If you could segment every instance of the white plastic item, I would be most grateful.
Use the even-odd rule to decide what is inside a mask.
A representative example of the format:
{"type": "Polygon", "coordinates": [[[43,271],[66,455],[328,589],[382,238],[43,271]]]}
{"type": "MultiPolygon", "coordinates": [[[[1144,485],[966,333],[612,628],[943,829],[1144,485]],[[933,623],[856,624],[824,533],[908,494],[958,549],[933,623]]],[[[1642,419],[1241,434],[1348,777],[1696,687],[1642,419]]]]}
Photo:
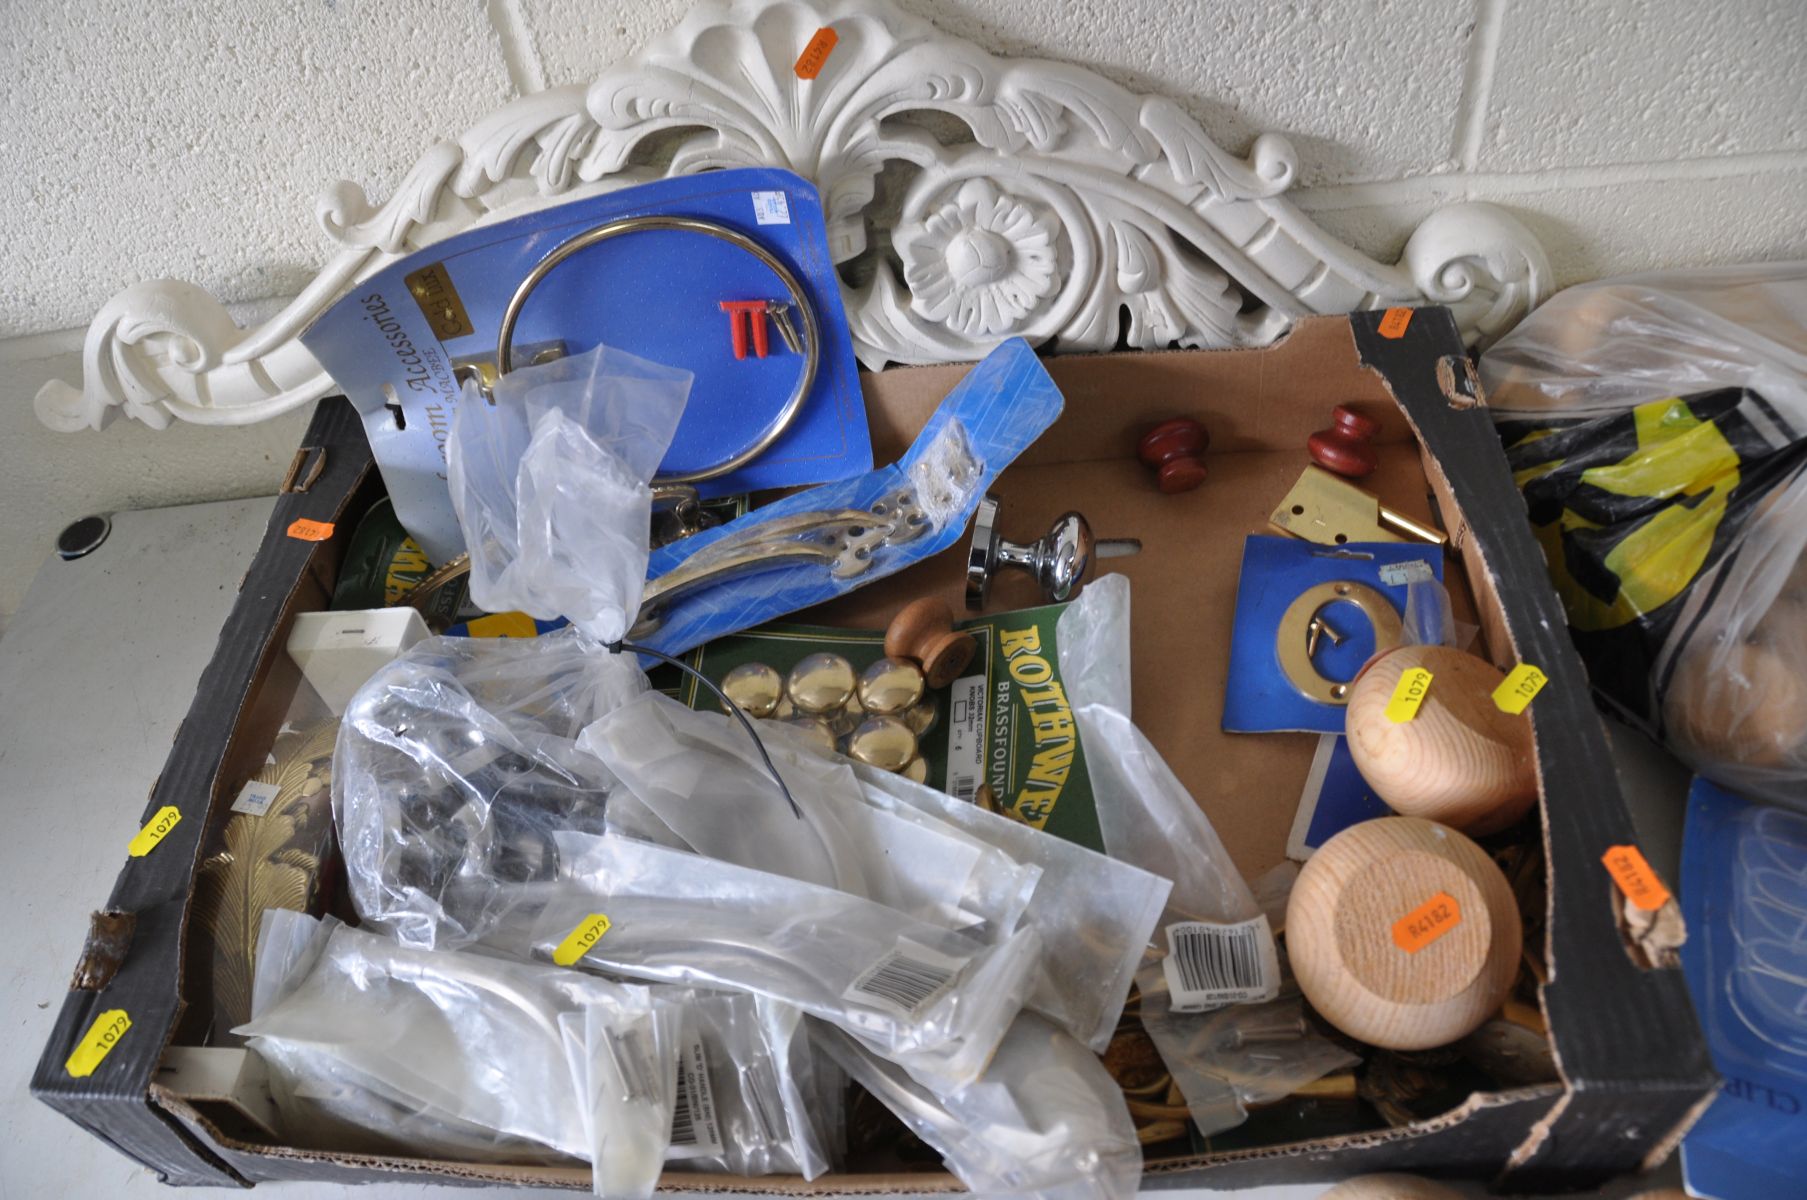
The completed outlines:
{"type": "Polygon", "coordinates": [[[886,771],[858,763],[852,765],[867,803],[901,815],[913,812],[932,816],[1026,864],[1041,868],[1041,879],[1019,924],[1040,934],[1040,964],[1024,1006],[1042,1014],[1096,1052],[1103,1052],[1114,1035],[1133,979],[1172,887],[1169,880],[886,771]]]}
{"type": "Polygon", "coordinates": [[[691,386],[691,374],[600,345],[592,351],[513,371],[494,382],[492,405],[469,383],[457,409],[446,451],[450,494],[471,561],[470,584],[473,601],[491,612],[520,610],[542,620],[563,616],[603,643],[620,640],[637,615],[647,568],[652,493],[649,484],[674,435],[691,386]]]}
{"type": "Polygon", "coordinates": [[[636,826],[660,844],[677,844],[711,858],[862,896],[923,921],[990,939],[1012,933],[1042,873],[941,822],[921,816],[899,817],[862,802],[861,785],[845,759],[824,757],[763,725],[765,747],[797,806],[797,812],[776,785],[745,729],[722,714],[696,711],[662,694],[650,691],[586,728],[577,745],[593,754],[658,824],[636,826]]]}
{"type": "MultiPolygon", "coordinates": [[[[957,1088],[981,1070],[1023,1002],[1036,962],[1038,936],[1024,929],[995,947],[923,922],[860,897],[622,837],[559,834],[556,841],[567,886],[557,887],[531,925],[528,944],[535,956],[561,961],[559,948],[598,914],[609,918],[607,930],[561,960],[644,980],[753,992],[839,1025],[921,1078],[957,1088]]],[[[518,945],[496,948],[519,954],[518,945]]]]}
{"type": "Polygon", "coordinates": [[[504,1161],[544,1160],[548,1152],[594,1161],[600,1195],[649,1196],[660,1169],[672,1113],[678,1012],[642,986],[614,983],[560,969],[467,953],[408,949],[375,934],[279,909],[266,912],[258,965],[260,1006],[249,1023],[235,1030],[270,1067],[273,1092],[286,1129],[299,1142],[345,1150],[341,1135],[399,1152],[504,1161]]]}
{"type": "Polygon", "coordinates": [[[1126,1200],[1138,1193],[1143,1153],[1120,1087],[1088,1048],[1036,1015],[1026,1013],[1014,1022],[982,1076],[968,1086],[950,1091],[927,1085],[830,1026],[812,1021],[810,1033],[818,1048],[903,1121],[919,1137],[942,1155],[948,1168],[976,1196],[1039,1197],[1048,1200],[1126,1200]]]}
{"type": "Polygon", "coordinates": [[[788,1174],[813,1179],[829,1169],[828,1146],[813,1110],[817,1105],[814,1055],[797,1009],[745,993],[718,992],[653,985],[654,994],[678,1007],[683,1015],[678,1058],[677,1102],[667,1159],[683,1170],[706,1170],[745,1176],[788,1174]]]}
{"type": "Polygon", "coordinates": [[[353,696],[376,671],[430,634],[421,614],[409,607],[383,609],[307,612],[295,615],[286,644],[287,652],[335,716],[341,716],[353,696]]]}
{"type": "Polygon", "coordinates": [[[608,654],[573,628],[530,639],[434,638],[420,643],[376,674],[349,705],[339,732],[333,777],[334,813],[352,901],[364,921],[411,946],[453,948],[475,941],[514,903],[522,884],[556,878],[554,831],[605,829],[605,801],[612,782],[599,762],[575,746],[579,730],[644,689],[644,677],[628,657],[608,654]]]}

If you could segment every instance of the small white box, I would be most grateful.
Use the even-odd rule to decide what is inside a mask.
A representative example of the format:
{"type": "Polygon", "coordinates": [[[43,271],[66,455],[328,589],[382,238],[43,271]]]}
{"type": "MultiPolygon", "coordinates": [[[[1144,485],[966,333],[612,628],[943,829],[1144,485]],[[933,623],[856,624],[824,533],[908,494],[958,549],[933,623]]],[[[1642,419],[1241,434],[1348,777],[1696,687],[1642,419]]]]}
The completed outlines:
{"type": "Polygon", "coordinates": [[[296,615],[287,643],[287,652],[335,715],[342,715],[354,694],[376,671],[430,634],[420,614],[412,608],[397,607],[365,610],[312,612],[296,615]]]}

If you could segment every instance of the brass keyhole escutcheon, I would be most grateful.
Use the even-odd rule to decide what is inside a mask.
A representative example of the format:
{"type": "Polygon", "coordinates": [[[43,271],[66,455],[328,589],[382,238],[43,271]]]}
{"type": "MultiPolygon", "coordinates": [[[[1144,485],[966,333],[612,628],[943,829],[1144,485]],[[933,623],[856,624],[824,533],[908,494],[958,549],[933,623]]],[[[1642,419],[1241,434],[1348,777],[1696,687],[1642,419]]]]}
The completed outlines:
{"type": "Polygon", "coordinates": [[[1319,672],[1313,658],[1319,631],[1330,632],[1319,616],[1323,609],[1336,602],[1348,602],[1360,610],[1374,630],[1376,654],[1399,645],[1404,631],[1400,617],[1384,594],[1364,583],[1337,579],[1314,585],[1296,598],[1283,613],[1276,632],[1276,653],[1283,672],[1294,688],[1311,701],[1333,706],[1346,706],[1351,682],[1328,679],[1319,672]]]}

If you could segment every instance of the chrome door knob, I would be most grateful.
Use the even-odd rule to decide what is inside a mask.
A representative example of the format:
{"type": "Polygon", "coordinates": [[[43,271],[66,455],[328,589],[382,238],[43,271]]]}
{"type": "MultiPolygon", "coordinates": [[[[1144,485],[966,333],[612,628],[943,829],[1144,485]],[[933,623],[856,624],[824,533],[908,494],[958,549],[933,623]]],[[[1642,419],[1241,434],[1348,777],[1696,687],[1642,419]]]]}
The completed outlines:
{"type": "Polygon", "coordinates": [[[1136,552],[1141,544],[1133,539],[1113,539],[1101,544],[1094,538],[1088,522],[1079,512],[1068,512],[1057,519],[1042,539],[1023,545],[1006,540],[997,529],[998,497],[987,494],[978,505],[967,565],[966,601],[968,609],[979,610],[986,606],[991,578],[997,570],[1007,568],[1022,570],[1034,576],[1048,602],[1065,602],[1080,586],[1095,554],[1102,556],[1136,552]]]}

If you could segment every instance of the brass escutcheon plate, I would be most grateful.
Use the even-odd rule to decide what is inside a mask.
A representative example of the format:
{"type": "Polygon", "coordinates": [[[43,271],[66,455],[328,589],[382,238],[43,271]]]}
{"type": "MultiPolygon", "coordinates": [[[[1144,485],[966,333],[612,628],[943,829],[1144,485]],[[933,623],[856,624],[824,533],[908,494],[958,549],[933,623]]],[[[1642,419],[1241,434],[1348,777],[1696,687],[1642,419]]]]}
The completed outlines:
{"type": "Polygon", "coordinates": [[[1403,632],[1401,618],[1384,594],[1364,583],[1337,579],[1314,585],[1296,598],[1283,613],[1276,632],[1276,653],[1283,672],[1294,688],[1310,700],[1332,706],[1346,706],[1351,683],[1327,679],[1317,669],[1309,647],[1310,624],[1326,606],[1338,602],[1349,602],[1361,610],[1374,630],[1375,655],[1400,644],[1403,632]]]}

